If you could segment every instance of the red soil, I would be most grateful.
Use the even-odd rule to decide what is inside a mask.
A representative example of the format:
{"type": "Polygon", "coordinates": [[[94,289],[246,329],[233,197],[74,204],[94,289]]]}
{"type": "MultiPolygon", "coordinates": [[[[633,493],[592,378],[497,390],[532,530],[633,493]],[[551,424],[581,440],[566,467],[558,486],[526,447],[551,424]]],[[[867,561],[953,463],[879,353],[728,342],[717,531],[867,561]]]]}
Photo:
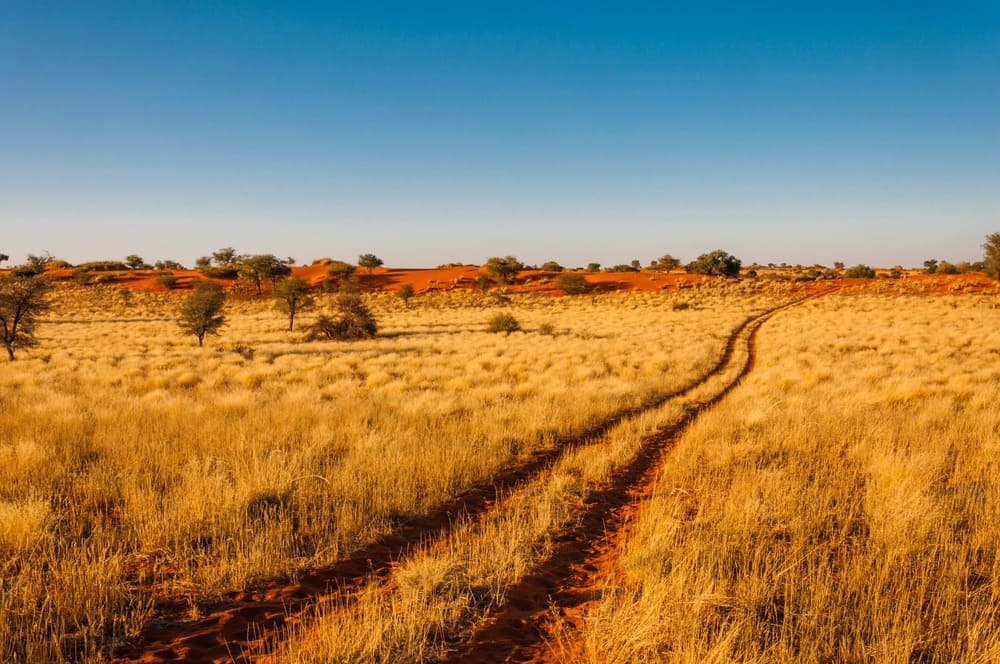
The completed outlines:
{"type": "MultiPolygon", "coordinates": [[[[486,273],[479,266],[464,265],[433,268],[376,268],[371,271],[361,268],[355,273],[362,291],[396,292],[405,284],[411,285],[416,294],[474,288],[478,277],[486,273]]],[[[917,290],[926,294],[996,294],[999,284],[983,274],[975,272],[955,275],[930,275],[911,270],[899,278],[889,278],[880,274],[879,279],[840,279],[835,282],[838,286],[850,287],[852,292],[882,292],[887,289],[917,290]]],[[[718,281],[722,278],[676,271],[669,273],[643,271],[639,272],[579,272],[588,283],[591,292],[629,291],[649,292],[682,290],[707,281],[718,281]]],[[[512,292],[562,293],[557,284],[560,273],[524,269],[507,289],[512,292]]],[[[108,283],[121,288],[150,291],[168,291],[166,287],[157,282],[157,273],[149,270],[114,272],[114,279],[108,283]]],[[[327,266],[321,263],[292,267],[292,273],[313,286],[320,286],[327,277],[327,266]]],[[[178,279],[175,290],[187,290],[196,281],[205,278],[195,270],[176,270],[171,273],[178,279]]],[[[806,295],[822,291],[830,285],[828,281],[793,282],[797,292],[806,295]]],[[[72,269],[60,268],[47,272],[57,279],[69,281],[72,277],[72,269]]],[[[762,273],[757,283],[767,285],[769,275],[762,273]]],[[[212,279],[223,285],[234,285],[233,280],[212,279]]],[[[253,293],[243,284],[248,295],[253,293]]]]}

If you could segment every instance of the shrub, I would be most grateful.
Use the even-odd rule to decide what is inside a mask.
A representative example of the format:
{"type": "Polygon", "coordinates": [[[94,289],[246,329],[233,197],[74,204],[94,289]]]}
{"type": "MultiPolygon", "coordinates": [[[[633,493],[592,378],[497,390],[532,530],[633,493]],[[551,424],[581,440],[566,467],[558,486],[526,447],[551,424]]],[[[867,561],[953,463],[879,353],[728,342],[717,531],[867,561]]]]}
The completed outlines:
{"type": "Polygon", "coordinates": [[[248,344],[243,342],[238,342],[232,345],[231,350],[238,354],[246,360],[253,360],[255,353],[255,349],[248,344]]]}
{"type": "Polygon", "coordinates": [[[587,264],[586,271],[589,272],[600,272],[601,264],[596,262],[592,262],[587,264]]]}
{"type": "Polygon", "coordinates": [[[590,286],[583,275],[574,273],[566,273],[559,276],[556,281],[557,287],[568,295],[585,293],[590,286]]]}
{"type": "Polygon", "coordinates": [[[554,272],[562,272],[565,268],[556,261],[547,261],[541,265],[540,269],[543,271],[554,272]]]}
{"type": "Polygon", "coordinates": [[[605,272],[638,272],[639,268],[633,265],[629,264],[619,264],[605,269],[605,272]]]}
{"type": "Polygon", "coordinates": [[[538,332],[541,334],[551,336],[555,336],[556,334],[555,328],[553,324],[547,322],[541,324],[538,329],[538,332]]]}
{"type": "Polygon", "coordinates": [[[158,273],[155,279],[155,283],[169,290],[173,289],[177,286],[178,280],[176,276],[169,272],[158,273]]]}
{"type": "Polygon", "coordinates": [[[498,333],[502,332],[508,334],[521,330],[520,324],[515,317],[507,313],[498,313],[488,320],[487,327],[487,331],[493,333],[498,333]]]}
{"type": "Polygon", "coordinates": [[[415,294],[414,288],[412,284],[407,283],[400,286],[397,296],[408,306],[410,300],[415,294]]]}
{"type": "Polygon", "coordinates": [[[683,301],[677,301],[672,304],[672,310],[677,311],[681,311],[690,309],[691,307],[690,303],[683,301]]]}
{"type": "Polygon", "coordinates": [[[738,276],[742,264],[741,260],[733,256],[722,250],[716,250],[711,252],[701,255],[686,266],[686,270],[691,273],[697,273],[701,274],[733,277],[738,276]]]}
{"type": "Polygon", "coordinates": [[[875,277],[875,271],[869,266],[863,264],[859,264],[844,270],[844,276],[848,278],[865,278],[869,279],[875,277]]]}
{"type": "Polygon", "coordinates": [[[377,333],[377,325],[374,317],[359,294],[344,293],[337,297],[336,305],[338,310],[338,317],[319,316],[309,328],[305,337],[306,341],[327,340],[355,340],[373,338],[377,333]]]}

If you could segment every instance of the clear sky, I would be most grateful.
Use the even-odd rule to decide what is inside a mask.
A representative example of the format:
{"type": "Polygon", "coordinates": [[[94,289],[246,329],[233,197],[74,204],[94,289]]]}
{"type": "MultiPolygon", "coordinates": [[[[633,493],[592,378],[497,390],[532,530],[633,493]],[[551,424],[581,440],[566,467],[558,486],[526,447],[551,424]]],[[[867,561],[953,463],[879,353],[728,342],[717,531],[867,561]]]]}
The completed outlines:
{"type": "Polygon", "coordinates": [[[162,1],[60,2],[2,0],[0,12],[0,250],[19,263],[26,253],[48,252],[74,262],[139,255],[187,263],[222,246],[307,260],[325,256],[351,260],[371,250],[393,266],[426,266],[511,253],[530,263],[553,259],[569,265],[647,261],[668,252],[685,260],[719,247],[747,262],[919,264],[926,258],[979,259],[984,234],[1000,230],[1000,2],[714,3],[459,2],[343,3],[162,1]]]}

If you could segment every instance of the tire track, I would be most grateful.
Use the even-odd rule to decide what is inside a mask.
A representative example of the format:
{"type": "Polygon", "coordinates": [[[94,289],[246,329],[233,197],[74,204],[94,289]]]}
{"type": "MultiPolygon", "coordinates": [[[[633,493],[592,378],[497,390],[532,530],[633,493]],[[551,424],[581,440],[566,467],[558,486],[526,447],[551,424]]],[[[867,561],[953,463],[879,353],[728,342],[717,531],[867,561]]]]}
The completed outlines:
{"type": "MultiPolygon", "coordinates": [[[[756,336],[763,323],[779,311],[833,291],[829,290],[773,309],[747,322],[739,331],[747,333],[745,338],[747,354],[738,373],[710,398],[687,408],[683,417],[645,440],[637,454],[628,465],[616,472],[612,481],[588,495],[577,523],[554,536],[552,553],[506,592],[506,602],[500,610],[464,641],[455,644],[448,662],[469,663],[549,661],[552,642],[559,641],[559,627],[568,623],[580,628],[584,606],[597,600],[600,594],[599,580],[614,566],[614,556],[642,499],[653,491],[664,458],[687,428],[702,413],[716,404],[737,387],[754,368],[756,360],[756,336]]],[[[564,653],[566,661],[573,661],[573,653],[564,653]]]]}
{"type": "Polygon", "coordinates": [[[623,409],[579,434],[559,438],[553,446],[537,451],[527,458],[505,467],[491,477],[471,486],[427,513],[404,523],[388,534],[363,547],[336,563],[304,572],[293,579],[272,582],[260,590],[233,592],[208,607],[204,618],[190,622],[177,622],[181,607],[161,603],[156,625],[147,629],[135,642],[121,647],[110,660],[114,662],[246,662],[265,649],[270,638],[289,624],[296,622],[318,602],[337,596],[350,598],[371,579],[387,579],[395,563],[419,544],[448,535],[463,516],[475,520],[493,506],[501,495],[516,491],[547,471],[568,452],[604,435],[621,422],[689,393],[707,383],[727,368],[744,333],[778,311],[807,299],[803,298],[747,318],[731,332],[717,361],[706,373],[679,389],[658,395],[638,406],[623,409]]]}

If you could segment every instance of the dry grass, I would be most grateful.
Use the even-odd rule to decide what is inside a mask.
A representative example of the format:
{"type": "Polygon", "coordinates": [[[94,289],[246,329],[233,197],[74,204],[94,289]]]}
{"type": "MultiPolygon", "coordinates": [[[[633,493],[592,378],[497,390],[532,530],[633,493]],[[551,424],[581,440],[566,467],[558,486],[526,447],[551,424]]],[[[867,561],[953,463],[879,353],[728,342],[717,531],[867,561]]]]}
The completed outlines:
{"type": "Polygon", "coordinates": [[[658,487],[620,553],[619,568],[603,600],[590,611],[573,659],[597,662],[843,662],[987,662],[1000,660],[1000,557],[1000,485],[997,481],[1000,413],[995,396],[1000,378],[1000,332],[996,331],[994,303],[971,298],[915,298],[833,297],[781,315],[761,331],[759,367],[745,385],[695,424],[668,460],[658,487]]]}
{"type": "MultiPolygon", "coordinates": [[[[747,296],[736,287],[693,289],[683,295],[695,308],[674,312],[675,296],[652,294],[574,298],[518,297],[502,308],[467,293],[420,298],[407,308],[390,296],[371,298],[385,336],[357,343],[299,343],[268,304],[244,302],[230,308],[230,326],[202,349],[180,334],[172,318],[178,301],[170,295],[64,290],[50,321],[40,327],[41,347],[0,370],[0,570],[0,661],[99,661],[110,643],[135,633],[150,616],[151,598],[173,597],[195,601],[334,560],[521,455],[658,393],[675,389],[713,364],[729,331],[750,313],[764,308],[782,293],[747,296]],[[505,336],[485,333],[485,321],[499,310],[514,312],[525,331],[505,336]]],[[[403,600],[439,595],[481,572],[429,556],[426,569],[400,573],[403,600]]],[[[527,507],[504,516],[528,547],[538,546],[545,530],[559,521],[559,502],[574,492],[571,479],[542,479],[555,516],[543,519],[527,507]]],[[[477,544],[467,542],[454,559],[476,558],[477,544]]],[[[497,597],[506,577],[496,577],[490,595],[497,597]]],[[[482,525],[478,541],[489,542],[488,525],[482,525]]]]}

